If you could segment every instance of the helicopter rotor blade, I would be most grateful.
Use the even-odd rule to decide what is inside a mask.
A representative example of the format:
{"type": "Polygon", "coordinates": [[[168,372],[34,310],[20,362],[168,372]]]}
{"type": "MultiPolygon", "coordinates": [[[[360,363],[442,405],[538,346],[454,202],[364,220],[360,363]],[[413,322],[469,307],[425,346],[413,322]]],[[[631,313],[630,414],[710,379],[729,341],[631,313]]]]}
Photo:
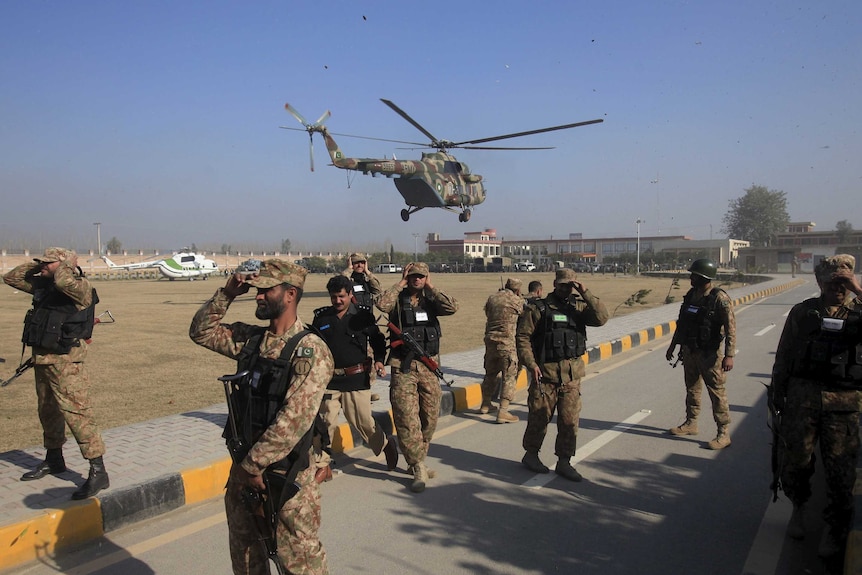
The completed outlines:
{"type": "Polygon", "coordinates": [[[499,140],[526,136],[541,133],[589,125],[603,122],[602,118],[593,120],[533,130],[480,139],[466,141],[451,144],[449,147],[462,147],[463,144],[476,144],[499,140]]]}
{"type": "Polygon", "coordinates": [[[421,132],[432,141],[432,147],[437,147],[439,140],[435,137],[405,112],[392,102],[389,100],[380,98],[382,99],[380,100],[421,132]]]}
{"type": "Polygon", "coordinates": [[[314,126],[322,126],[325,122],[331,115],[330,111],[326,110],[315,123],[314,126]]]}
{"type": "Polygon", "coordinates": [[[287,111],[297,119],[302,125],[306,127],[306,130],[310,126],[303,116],[292,106],[287,102],[284,107],[287,111]]]}
{"type": "Polygon", "coordinates": [[[313,144],[313,132],[309,132],[310,146],[309,145],[310,157],[310,171],[314,173],[314,167],[313,144]]]}

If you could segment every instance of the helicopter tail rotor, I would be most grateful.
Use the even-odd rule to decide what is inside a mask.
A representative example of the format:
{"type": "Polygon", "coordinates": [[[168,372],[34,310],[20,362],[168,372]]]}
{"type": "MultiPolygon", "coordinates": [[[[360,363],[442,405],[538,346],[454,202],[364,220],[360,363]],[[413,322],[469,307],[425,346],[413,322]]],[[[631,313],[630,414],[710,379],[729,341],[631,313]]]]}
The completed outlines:
{"type": "Polygon", "coordinates": [[[314,172],[313,139],[314,132],[320,132],[322,127],[325,122],[331,115],[329,110],[325,111],[313,124],[308,123],[302,115],[292,106],[288,103],[285,104],[285,109],[292,115],[302,124],[309,135],[310,143],[309,147],[310,153],[310,170],[314,172]]]}

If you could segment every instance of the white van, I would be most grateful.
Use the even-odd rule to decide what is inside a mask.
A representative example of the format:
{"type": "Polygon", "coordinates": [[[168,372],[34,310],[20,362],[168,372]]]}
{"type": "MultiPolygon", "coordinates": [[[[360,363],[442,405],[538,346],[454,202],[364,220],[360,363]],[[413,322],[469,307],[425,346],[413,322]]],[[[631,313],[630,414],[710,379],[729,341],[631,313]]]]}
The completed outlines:
{"type": "Polygon", "coordinates": [[[402,270],[397,269],[400,267],[395,264],[389,263],[379,264],[375,266],[374,273],[397,273],[402,270]]]}
{"type": "Polygon", "coordinates": [[[524,271],[531,272],[536,270],[535,265],[529,261],[524,262],[514,263],[514,271],[524,271]]]}

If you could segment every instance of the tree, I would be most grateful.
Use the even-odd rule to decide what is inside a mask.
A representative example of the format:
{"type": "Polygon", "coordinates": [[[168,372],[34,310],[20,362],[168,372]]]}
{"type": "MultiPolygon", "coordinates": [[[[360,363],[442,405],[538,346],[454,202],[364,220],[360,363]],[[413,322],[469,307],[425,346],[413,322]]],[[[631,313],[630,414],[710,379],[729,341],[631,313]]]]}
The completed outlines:
{"type": "Polygon", "coordinates": [[[231,246],[228,244],[222,244],[221,247],[221,253],[228,255],[231,251],[231,246]]]}
{"type": "Polygon", "coordinates": [[[835,227],[838,237],[840,243],[846,243],[853,231],[853,225],[846,220],[842,220],[837,222],[835,227]]]}
{"type": "Polygon", "coordinates": [[[108,242],[106,246],[108,251],[112,254],[119,254],[122,248],[121,242],[114,236],[108,242]]]}
{"type": "Polygon", "coordinates": [[[749,241],[752,246],[769,246],[775,234],[785,231],[790,220],[787,210],[786,192],[776,190],[768,190],[765,186],[753,185],[745,191],[745,195],[729,202],[729,210],[723,218],[724,226],[721,230],[731,238],[749,241]]]}
{"type": "Polygon", "coordinates": [[[284,254],[289,254],[291,250],[291,240],[286,238],[282,240],[281,245],[281,253],[284,254]]]}

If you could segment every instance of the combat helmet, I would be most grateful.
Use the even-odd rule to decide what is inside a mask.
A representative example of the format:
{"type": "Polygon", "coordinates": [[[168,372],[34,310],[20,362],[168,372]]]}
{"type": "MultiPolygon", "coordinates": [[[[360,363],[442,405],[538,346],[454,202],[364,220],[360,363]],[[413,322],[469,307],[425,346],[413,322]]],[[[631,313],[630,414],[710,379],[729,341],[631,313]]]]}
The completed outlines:
{"type": "Polygon", "coordinates": [[[691,273],[705,278],[713,281],[717,275],[717,268],[715,264],[711,259],[703,258],[694,261],[688,270],[691,273]]]}

